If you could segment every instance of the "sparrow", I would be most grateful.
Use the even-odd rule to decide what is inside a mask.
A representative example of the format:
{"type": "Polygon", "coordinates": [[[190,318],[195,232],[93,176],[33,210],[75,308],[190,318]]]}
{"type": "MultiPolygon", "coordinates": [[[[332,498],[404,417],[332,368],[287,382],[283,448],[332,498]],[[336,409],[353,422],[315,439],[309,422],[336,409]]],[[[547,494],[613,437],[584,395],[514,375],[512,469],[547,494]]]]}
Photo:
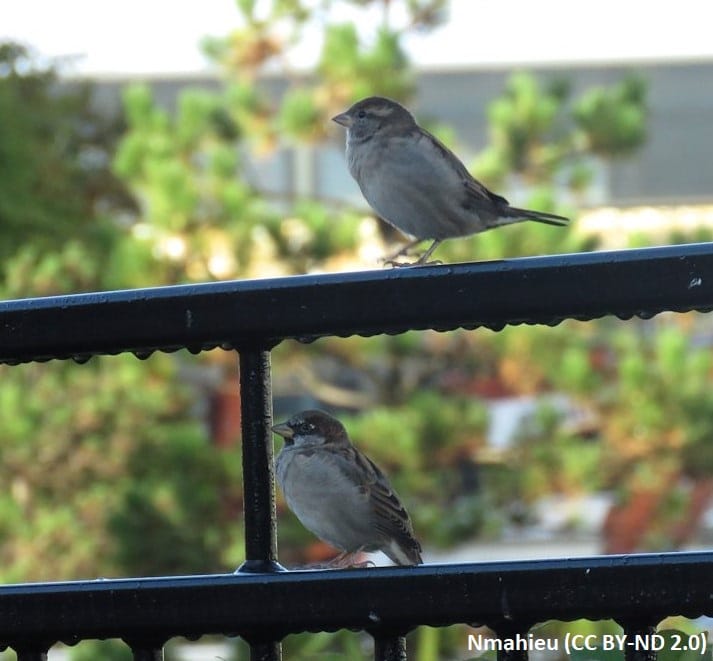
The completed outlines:
{"type": "Polygon", "coordinates": [[[307,410],[295,415],[285,422],[272,426],[273,432],[284,439],[284,445],[276,460],[276,477],[288,506],[305,527],[321,539],[343,552],[329,564],[343,567],[360,552],[383,551],[396,565],[416,565],[422,563],[420,543],[416,540],[408,513],[382,471],[365,455],[352,444],[346,430],[340,421],[320,410],[307,410]]]}
{"type": "Polygon", "coordinates": [[[376,214],[413,240],[384,261],[395,266],[425,263],[441,242],[446,239],[471,235],[496,227],[528,220],[560,226],[570,221],[562,216],[512,207],[505,198],[492,192],[474,178],[455,154],[430,133],[418,125],[412,114],[396,101],[381,97],[368,97],[356,103],[346,111],[333,117],[332,121],[346,128],[346,155],[349,172],[358,184],[364,197],[376,214]],[[434,241],[421,257],[413,263],[394,262],[427,238],[434,241]]]}

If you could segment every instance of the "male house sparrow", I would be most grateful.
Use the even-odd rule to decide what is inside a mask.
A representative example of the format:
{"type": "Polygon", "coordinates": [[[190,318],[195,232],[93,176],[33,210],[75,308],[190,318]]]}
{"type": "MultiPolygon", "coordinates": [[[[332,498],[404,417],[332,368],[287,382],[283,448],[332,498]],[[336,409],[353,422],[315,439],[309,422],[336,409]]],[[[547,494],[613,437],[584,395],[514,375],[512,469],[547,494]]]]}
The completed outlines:
{"type": "Polygon", "coordinates": [[[345,567],[345,561],[362,551],[369,552],[380,550],[398,565],[413,565],[422,563],[420,543],[415,539],[409,515],[383,473],[370,459],[353,446],[343,425],[336,419],[320,410],[308,410],[293,416],[286,422],[273,426],[273,432],[284,438],[285,443],[276,461],[276,477],[288,505],[304,526],[323,540],[343,552],[332,562],[345,567]]]}
{"type": "Polygon", "coordinates": [[[492,192],[472,177],[458,157],[430,133],[418,125],[410,112],[395,101],[380,97],[369,97],[356,103],[345,112],[333,117],[333,121],[347,128],[346,151],[349,172],[353,176],[370,206],[381,218],[414,239],[385,262],[396,266],[407,265],[393,261],[398,257],[406,254],[419,243],[427,239],[434,241],[415,264],[423,264],[444,239],[467,236],[500,226],[528,220],[554,225],[566,225],[569,219],[560,216],[511,207],[506,199],[492,192]]]}

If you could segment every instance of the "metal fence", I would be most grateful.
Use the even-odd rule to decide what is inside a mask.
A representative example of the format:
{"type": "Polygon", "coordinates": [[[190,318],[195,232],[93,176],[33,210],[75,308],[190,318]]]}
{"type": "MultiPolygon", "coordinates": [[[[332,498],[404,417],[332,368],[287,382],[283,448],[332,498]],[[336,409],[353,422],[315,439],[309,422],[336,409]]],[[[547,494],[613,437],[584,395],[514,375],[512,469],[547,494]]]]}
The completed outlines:
{"type": "MultiPolygon", "coordinates": [[[[173,636],[239,635],[251,644],[251,659],[280,659],[280,640],[289,633],[361,629],[374,636],[376,660],[405,659],[404,634],[416,627],[478,622],[488,624],[502,640],[525,636],[532,625],[545,620],[616,619],[628,635],[649,634],[665,615],[713,616],[713,553],[683,553],[534,561],[341,570],[283,571],[277,560],[271,421],[270,350],[288,337],[307,342],[322,336],[393,334],[413,329],[502,328],[508,324],[556,324],[567,318],[587,320],[609,315],[647,318],[664,311],[713,310],[713,245],[693,245],[379,271],[180,286],[0,302],[0,361],[9,364],[67,358],[82,363],[94,355],[133,352],[141,359],[156,351],[200,351],[216,347],[237,352],[241,379],[246,561],[235,574],[10,585],[0,587],[0,644],[16,649],[20,661],[44,659],[51,644],[97,638],[123,638],[132,648],[135,659],[162,659],[162,645],[173,636]]],[[[656,653],[641,646],[624,647],[627,659],[654,659],[656,653]]],[[[499,650],[500,659],[528,657],[524,649],[499,650]]]]}

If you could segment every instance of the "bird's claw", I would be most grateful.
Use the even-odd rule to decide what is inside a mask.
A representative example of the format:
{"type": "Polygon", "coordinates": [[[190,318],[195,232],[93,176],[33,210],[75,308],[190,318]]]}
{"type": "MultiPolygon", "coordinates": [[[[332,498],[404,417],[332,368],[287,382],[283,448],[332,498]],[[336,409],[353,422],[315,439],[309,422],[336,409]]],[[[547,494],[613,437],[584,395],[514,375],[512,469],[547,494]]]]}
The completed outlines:
{"type": "Polygon", "coordinates": [[[403,257],[407,257],[411,251],[421,243],[422,239],[416,239],[402,248],[397,252],[387,257],[380,260],[385,266],[390,266],[397,268],[408,266],[433,265],[442,264],[440,260],[427,261],[436,248],[439,246],[442,241],[441,239],[434,240],[430,247],[414,262],[399,262],[396,258],[403,257]]]}
{"type": "Polygon", "coordinates": [[[377,566],[372,560],[367,560],[365,561],[357,562],[340,567],[338,568],[351,569],[356,569],[373,568],[377,566]]]}
{"type": "Polygon", "coordinates": [[[411,262],[400,262],[393,259],[388,260],[383,260],[383,266],[391,266],[394,268],[399,268],[413,266],[419,266],[440,265],[444,263],[440,260],[424,261],[418,260],[411,262]]]}
{"type": "Polygon", "coordinates": [[[344,569],[373,567],[376,565],[370,560],[355,562],[355,558],[361,553],[361,549],[353,552],[342,552],[324,565],[325,568],[340,569],[344,569]]]}

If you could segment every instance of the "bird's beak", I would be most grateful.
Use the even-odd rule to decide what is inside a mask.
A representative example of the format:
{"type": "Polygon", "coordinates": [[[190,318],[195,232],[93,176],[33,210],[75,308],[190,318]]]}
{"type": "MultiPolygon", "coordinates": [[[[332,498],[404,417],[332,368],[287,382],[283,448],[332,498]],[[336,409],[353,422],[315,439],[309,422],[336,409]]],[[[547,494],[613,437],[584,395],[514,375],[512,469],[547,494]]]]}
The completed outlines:
{"type": "Polygon", "coordinates": [[[353,121],[351,117],[346,113],[341,113],[332,118],[332,122],[333,121],[347,128],[351,127],[353,121]]]}
{"type": "Polygon", "coordinates": [[[288,440],[293,438],[294,432],[292,428],[285,423],[280,423],[272,426],[272,431],[276,434],[288,440]]]}

